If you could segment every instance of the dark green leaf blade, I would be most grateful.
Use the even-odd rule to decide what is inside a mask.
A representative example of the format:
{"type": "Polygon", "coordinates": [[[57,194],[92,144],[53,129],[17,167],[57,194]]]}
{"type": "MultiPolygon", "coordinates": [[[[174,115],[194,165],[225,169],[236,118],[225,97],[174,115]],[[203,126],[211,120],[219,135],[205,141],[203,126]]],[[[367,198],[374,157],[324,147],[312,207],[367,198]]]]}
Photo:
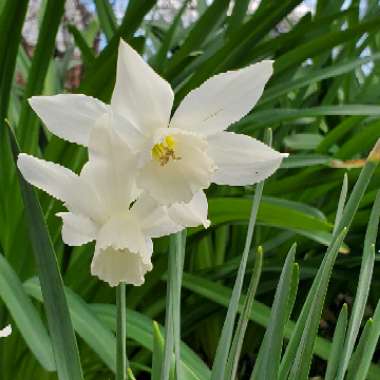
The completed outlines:
{"type": "MultiPolygon", "coordinates": [[[[42,289],[44,303],[58,374],[60,380],[83,380],[83,376],[77,344],[63,288],[63,282],[60,274],[56,257],[40,205],[34,189],[25,181],[19,172],[19,181],[22,195],[25,207],[25,216],[27,224],[29,228],[29,234],[32,245],[42,289]]],[[[16,138],[9,127],[9,135],[15,162],[16,162],[19,151],[16,138]]]]}

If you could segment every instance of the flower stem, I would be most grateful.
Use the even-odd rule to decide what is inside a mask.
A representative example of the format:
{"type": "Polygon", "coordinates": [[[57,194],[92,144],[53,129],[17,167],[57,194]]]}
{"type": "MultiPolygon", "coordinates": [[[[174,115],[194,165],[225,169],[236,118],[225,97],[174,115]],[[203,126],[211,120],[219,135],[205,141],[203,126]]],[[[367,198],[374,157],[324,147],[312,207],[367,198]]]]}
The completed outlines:
{"type": "Polygon", "coordinates": [[[116,317],[117,321],[116,338],[117,338],[116,371],[116,380],[127,380],[127,365],[126,342],[126,306],[125,302],[126,294],[126,285],[122,283],[118,285],[116,292],[116,297],[117,313],[116,317]]]}

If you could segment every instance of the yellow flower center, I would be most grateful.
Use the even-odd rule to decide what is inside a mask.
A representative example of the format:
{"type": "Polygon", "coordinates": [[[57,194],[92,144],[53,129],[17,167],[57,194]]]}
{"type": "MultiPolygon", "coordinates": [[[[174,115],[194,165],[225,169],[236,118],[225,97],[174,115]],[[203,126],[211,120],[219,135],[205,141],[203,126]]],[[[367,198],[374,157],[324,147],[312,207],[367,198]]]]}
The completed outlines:
{"type": "Polygon", "coordinates": [[[172,136],[168,135],[161,143],[156,144],[152,149],[152,156],[155,160],[159,162],[161,166],[162,166],[166,165],[169,161],[170,159],[177,160],[181,159],[182,158],[176,156],[175,154],[175,150],[174,149],[176,144],[175,141],[172,136]]]}

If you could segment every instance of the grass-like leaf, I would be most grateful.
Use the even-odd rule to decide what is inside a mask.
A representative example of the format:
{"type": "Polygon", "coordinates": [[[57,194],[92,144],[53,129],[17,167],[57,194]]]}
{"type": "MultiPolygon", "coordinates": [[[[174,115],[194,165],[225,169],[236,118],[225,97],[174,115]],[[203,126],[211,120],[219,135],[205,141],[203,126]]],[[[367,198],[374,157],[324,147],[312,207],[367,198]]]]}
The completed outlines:
{"type": "Polygon", "coordinates": [[[0,254],[0,297],[7,307],[14,321],[26,343],[37,359],[46,370],[50,371],[54,371],[56,367],[55,365],[52,347],[48,333],[36,309],[27,295],[19,278],[2,254],[0,254]]]}
{"type": "MultiPolygon", "coordinates": [[[[97,353],[102,362],[111,370],[114,372],[116,371],[116,338],[109,328],[106,326],[98,319],[89,306],[82,298],[69,289],[65,287],[65,295],[67,299],[69,309],[75,331],[92,350],[97,353]]],[[[44,302],[43,301],[40,283],[37,278],[33,278],[26,281],[23,285],[26,292],[31,296],[40,302],[44,302]]]]}
{"type": "Polygon", "coordinates": [[[335,329],[330,354],[328,360],[328,364],[327,366],[325,380],[334,380],[336,375],[340,360],[342,347],[344,344],[344,342],[347,326],[348,317],[347,304],[344,304],[339,315],[335,329]]]}
{"type": "Polygon", "coordinates": [[[299,340],[299,344],[293,355],[291,355],[293,362],[289,372],[289,378],[303,380],[308,378],[313,351],[313,347],[316,337],[326,293],[333,266],[340,247],[347,233],[347,229],[344,227],[333,243],[326,253],[325,259],[320,268],[312,289],[309,294],[313,298],[310,298],[310,303],[305,303],[307,314],[299,340]]]}
{"type": "Polygon", "coordinates": [[[254,299],[259,282],[261,274],[263,257],[263,251],[261,246],[256,251],[254,267],[252,273],[251,278],[246,297],[244,304],[242,313],[241,313],[232,343],[230,353],[229,352],[228,364],[226,374],[227,372],[227,378],[235,379],[237,371],[245,334],[248,324],[249,320],[249,316],[253,305],[254,299]]]}
{"type": "Polygon", "coordinates": [[[343,379],[349,363],[349,360],[352,354],[363,316],[369,292],[375,259],[374,252],[374,248],[378,231],[380,214],[380,193],[378,193],[371,214],[364,242],[363,254],[359,280],[352,311],[352,315],[350,319],[343,349],[341,355],[340,364],[336,380],[343,379]]]}
{"type": "MultiPolygon", "coordinates": [[[[217,380],[224,379],[228,365],[228,357],[231,347],[235,321],[238,311],[245,273],[249,253],[252,242],[254,229],[265,182],[261,182],[256,185],[256,190],[253,199],[244,248],[233,289],[222,331],[217,347],[211,375],[211,380],[217,380]]],[[[272,142],[272,135],[271,130],[268,130],[265,140],[270,146],[272,142]]]]}
{"type": "Polygon", "coordinates": [[[158,324],[154,321],[152,325],[153,329],[153,339],[152,362],[152,369],[151,380],[160,380],[162,366],[164,354],[164,339],[159,328],[158,324]]]}
{"type": "MultiPolygon", "coordinates": [[[[59,270],[55,253],[38,199],[34,190],[23,178],[19,172],[19,181],[22,195],[25,207],[25,216],[29,230],[29,234],[33,249],[37,266],[38,274],[40,279],[44,303],[56,364],[59,380],[83,380],[83,376],[81,366],[77,344],[63,288],[62,278],[59,270]]],[[[11,142],[15,163],[19,153],[19,149],[14,135],[9,127],[9,135],[11,142]]]]}
{"type": "Polygon", "coordinates": [[[273,380],[277,379],[281,356],[284,332],[284,328],[288,318],[289,311],[288,311],[290,291],[291,291],[293,267],[296,249],[296,245],[293,245],[288,254],[280,277],[272,307],[270,319],[265,333],[254,369],[251,375],[252,380],[264,379],[273,380]]]}
{"type": "Polygon", "coordinates": [[[64,10],[65,0],[47,0],[46,7],[42,21],[37,44],[34,52],[24,96],[19,122],[19,139],[22,150],[29,153],[36,152],[38,141],[38,135],[40,122],[34,112],[28,104],[27,99],[33,95],[41,94],[43,89],[45,77],[48,71],[49,63],[55,48],[56,36],[64,10]]]}
{"type": "Polygon", "coordinates": [[[101,27],[107,39],[110,40],[113,36],[117,28],[117,24],[115,15],[111,6],[108,0],[95,0],[96,8],[97,13],[101,27]]]}

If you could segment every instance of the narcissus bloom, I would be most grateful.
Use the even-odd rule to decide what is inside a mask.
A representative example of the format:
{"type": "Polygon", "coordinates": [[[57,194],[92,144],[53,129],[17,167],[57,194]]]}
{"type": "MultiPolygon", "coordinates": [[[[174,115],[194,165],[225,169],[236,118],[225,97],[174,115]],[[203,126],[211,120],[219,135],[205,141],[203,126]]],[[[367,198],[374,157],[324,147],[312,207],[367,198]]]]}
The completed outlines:
{"type": "Polygon", "coordinates": [[[244,185],[253,184],[263,180],[272,174],[280,165],[284,155],[274,150],[251,137],[226,131],[227,127],[247,114],[260,98],[265,85],[272,73],[272,61],[266,60],[239,70],[216,75],[188,94],[171,117],[174,95],[169,83],[162,78],[126,43],[121,40],[119,48],[116,82],[110,106],[90,96],[68,94],[64,95],[31,97],[30,102],[31,106],[53,133],[69,141],[88,146],[91,132],[95,127],[103,124],[106,118],[122,142],[137,156],[137,187],[144,190],[152,197],[162,204],[170,204],[176,202],[189,202],[200,190],[208,188],[211,183],[227,185],[244,185]]]}
{"type": "Polygon", "coordinates": [[[63,219],[62,238],[65,243],[72,246],[77,246],[96,240],[95,251],[91,266],[92,274],[114,286],[122,282],[140,286],[144,281],[144,274],[152,269],[151,257],[153,248],[152,238],[166,235],[179,231],[185,227],[203,224],[208,225],[207,214],[207,199],[202,192],[197,193],[189,204],[179,203],[169,206],[161,206],[145,192],[140,194],[135,185],[136,167],[136,158],[127,151],[115,134],[107,126],[104,119],[101,126],[92,129],[89,138],[89,160],[84,166],[79,175],[58,164],[42,160],[26,154],[19,155],[17,164],[22,174],[27,181],[63,202],[69,211],[57,213],[63,219]]]}
{"type": "Polygon", "coordinates": [[[12,333],[12,329],[11,325],[7,325],[6,327],[0,330],[0,338],[8,337],[12,333]]]}

